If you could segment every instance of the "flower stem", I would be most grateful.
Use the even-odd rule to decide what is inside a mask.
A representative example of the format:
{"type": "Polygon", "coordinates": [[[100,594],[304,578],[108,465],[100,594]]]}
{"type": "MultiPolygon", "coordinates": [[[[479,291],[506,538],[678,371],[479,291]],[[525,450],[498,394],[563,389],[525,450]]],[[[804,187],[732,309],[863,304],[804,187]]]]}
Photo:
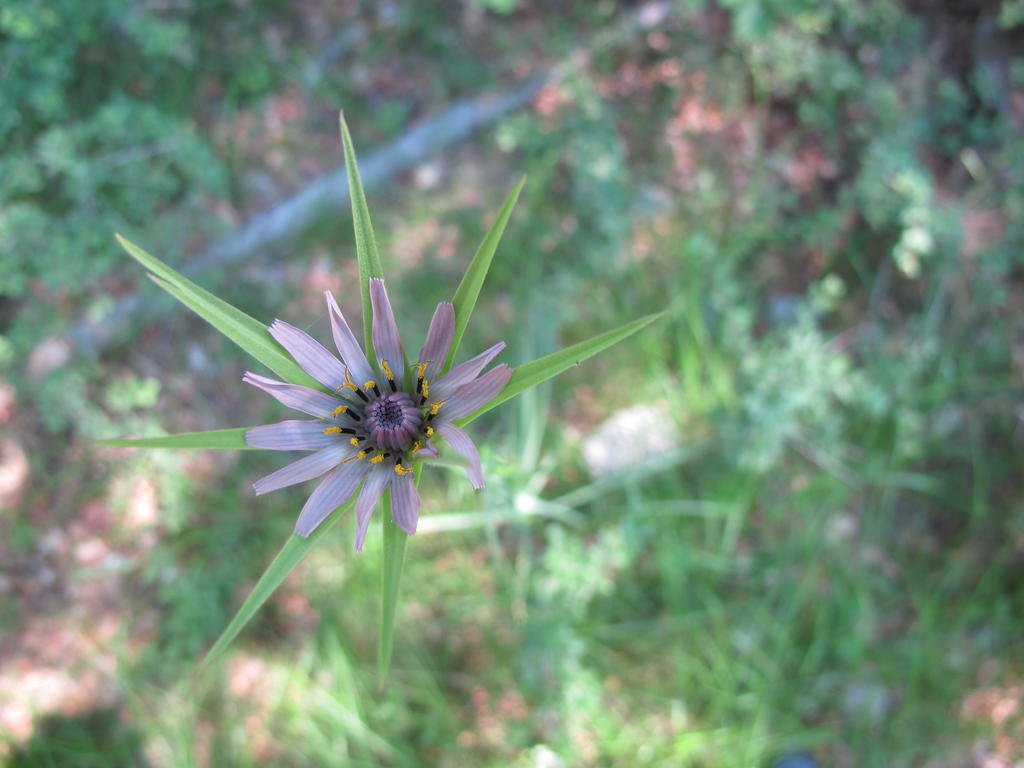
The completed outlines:
{"type": "Polygon", "coordinates": [[[378,652],[378,665],[379,685],[382,689],[389,673],[394,641],[395,622],[405,550],[408,536],[391,520],[389,494],[385,493],[380,502],[380,514],[382,521],[383,543],[382,578],[381,584],[382,600],[381,623],[378,652]]]}

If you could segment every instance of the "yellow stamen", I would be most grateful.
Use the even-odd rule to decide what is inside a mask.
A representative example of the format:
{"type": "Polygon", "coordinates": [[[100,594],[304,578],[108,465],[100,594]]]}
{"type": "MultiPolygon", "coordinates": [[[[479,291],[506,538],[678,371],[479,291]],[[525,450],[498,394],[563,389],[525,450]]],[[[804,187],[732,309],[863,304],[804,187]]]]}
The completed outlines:
{"type": "Polygon", "coordinates": [[[434,433],[434,428],[430,426],[429,425],[426,429],[426,436],[428,437],[432,437],[434,433]]]}
{"type": "Polygon", "coordinates": [[[350,377],[348,368],[345,368],[343,373],[344,377],[344,383],[337,388],[336,392],[340,393],[342,391],[347,388],[349,388],[355,391],[359,388],[355,384],[350,377]]]}
{"type": "Polygon", "coordinates": [[[367,390],[374,389],[378,386],[374,380],[369,380],[363,384],[363,391],[367,390]]]}
{"type": "Polygon", "coordinates": [[[413,473],[413,470],[405,467],[400,464],[396,464],[394,470],[397,475],[402,476],[413,473]]]}
{"type": "Polygon", "coordinates": [[[340,405],[333,410],[332,416],[336,418],[341,414],[346,413],[348,409],[348,405],[340,405]]]}
{"type": "Polygon", "coordinates": [[[359,439],[355,437],[352,437],[349,441],[350,445],[354,446],[354,447],[359,445],[359,439]]]}
{"type": "Polygon", "coordinates": [[[421,403],[429,397],[429,387],[427,379],[425,377],[425,371],[429,364],[429,362],[416,364],[417,376],[417,391],[422,397],[421,403]]]}
{"type": "Polygon", "coordinates": [[[436,416],[441,408],[445,403],[447,401],[440,401],[435,403],[430,410],[430,416],[436,416]]]}
{"type": "Polygon", "coordinates": [[[323,434],[327,435],[328,434],[338,434],[341,432],[341,428],[337,426],[331,426],[323,430],[323,434]]]}
{"type": "Polygon", "coordinates": [[[384,458],[383,454],[378,454],[373,457],[369,459],[369,463],[374,464],[378,464],[382,462],[384,458]]]}
{"type": "Polygon", "coordinates": [[[420,450],[422,449],[422,445],[419,441],[415,441],[412,446],[411,450],[414,454],[420,450]]]}
{"type": "Polygon", "coordinates": [[[395,378],[391,370],[387,361],[381,358],[380,364],[383,371],[386,377],[390,382],[394,382],[395,378]]]}

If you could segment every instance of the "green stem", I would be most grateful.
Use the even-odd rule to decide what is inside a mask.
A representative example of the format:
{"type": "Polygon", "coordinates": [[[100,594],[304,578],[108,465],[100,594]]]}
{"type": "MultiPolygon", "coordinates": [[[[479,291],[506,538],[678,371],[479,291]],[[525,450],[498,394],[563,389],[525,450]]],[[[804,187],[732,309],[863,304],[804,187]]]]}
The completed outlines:
{"type": "Polygon", "coordinates": [[[380,511],[382,522],[383,544],[382,577],[382,601],[381,624],[378,654],[378,663],[379,685],[383,687],[389,672],[394,642],[395,622],[404,557],[408,536],[391,520],[389,494],[385,493],[382,498],[380,511]]]}

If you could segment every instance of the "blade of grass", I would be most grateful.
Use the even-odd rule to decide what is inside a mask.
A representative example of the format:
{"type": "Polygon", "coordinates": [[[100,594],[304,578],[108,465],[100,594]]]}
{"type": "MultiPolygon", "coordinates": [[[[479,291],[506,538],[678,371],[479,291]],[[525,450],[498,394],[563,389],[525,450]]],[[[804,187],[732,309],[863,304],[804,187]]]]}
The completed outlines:
{"type": "Polygon", "coordinates": [[[365,348],[368,354],[372,348],[371,326],[372,316],[368,287],[370,278],[385,278],[377,249],[374,233],[354,149],[343,112],[340,117],[340,127],[349,188],[354,229],[361,291],[365,348]]]}
{"type": "Polygon", "coordinates": [[[266,601],[327,532],[355,502],[350,500],[334,511],[324,520],[307,539],[294,535],[290,537],[262,575],[225,629],[211,648],[202,663],[203,668],[208,666],[222,656],[231,643],[266,601]]]}
{"type": "Polygon", "coordinates": [[[557,375],[638,332],[666,315],[663,311],[627,323],[617,328],[520,366],[515,369],[506,387],[491,401],[457,423],[463,425],[470,423],[481,415],[527,390],[557,375]]]}
{"type": "Polygon", "coordinates": [[[95,441],[97,445],[109,447],[171,449],[234,450],[261,450],[245,444],[244,436],[248,427],[191,432],[152,437],[136,438],[112,438],[95,441]]]}
{"type": "Polygon", "coordinates": [[[448,357],[443,367],[443,371],[450,369],[460,343],[471,316],[497,248],[526,180],[525,174],[509,194],[498,214],[477,250],[456,291],[453,299],[456,321],[454,334],[448,357]]]}
{"type": "Polygon", "coordinates": [[[246,352],[288,382],[320,388],[318,383],[305,373],[283,350],[269,334],[264,324],[198,286],[141,248],[117,233],[116,239],[125,251],[149,271],[151,279],[246,352]]]}

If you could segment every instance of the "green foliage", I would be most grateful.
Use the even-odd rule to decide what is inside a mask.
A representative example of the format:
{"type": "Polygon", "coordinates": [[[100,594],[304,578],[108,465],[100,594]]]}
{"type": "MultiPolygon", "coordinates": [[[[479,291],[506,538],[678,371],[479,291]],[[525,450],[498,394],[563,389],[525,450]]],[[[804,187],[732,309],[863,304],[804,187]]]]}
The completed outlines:
{"type": "Polygon", "coordinates": [[[505,248],[522,256],[517,261],[496,265],[493,279],[502,286],[522,286],[544,279],[549,299],[571,294],[580,279],[612,275],[626,248],[635,191],[631,185],[622,137],[616,129],[614,112],[599,97],[592,81],[582,74],[571,74],[561,88],[565,111],[550,119],[527,113],[507,119],[499,128],[497,140],[501,148],[527,164],[529,181],[521,200],[522,215],[532,223],[527,233],[511,232],[505,248]],[[551,199],[565,200],[565,206],[550,206],[551,199]]]}
{"type": "Polygon", "coordinates": [[[0,291],[9,296],[21,296],[31,281],[40,281],[48,290],[57,291],[103,273],[116,257],[110,249],[110,233],[117,229],[147,227],[172,205],[195,206],[204,194],[223,194],[224,183],[222,167],[208,145],[198,138],[188,122],[168,116],[154,106],[117,95],[83,120],[61,123],[38,134],[27,151],[9,151],[0,157],[4,211],[0,224],[0,234],[5,242],[5,261],[0,267],[4,276],[0,291]],[[75,274],[68,274],[68,264],[79,265],[75,274]]]}
{"type": "MultiPolygon", "coordinates": [[[[0,111],[0,132],[6,138],[0,156],[0,296],[17,303],[10,339],[21,350],[60,327],[54,315],[42,312],[28,296],[60,297],[72,312],[101,297],[94,286],[119,260],[110,235],[117,230],[144,230],[157,248],[178,242],[181,231],[213,231],[217,225],[208,215],[210,200],[225,200],[229,191],[229,165],[209,131],[200,129],[194,117],[211,85],[218,84],[240,101],[266,93],[280,81],[269,61],[252,61],[248,52],[257,29],[251,15],[238,16],[229,3],[185,2],[168,10],[117,0],[82,3],[72,0],[10,0],[0,10],[0,54],[4,63],[4,99],[0,111]],[[200,209],[205,222],[197,224],[200,209]]],[[[276,16],[271,3],[262,0],[251,8],[276,16]]]]}

